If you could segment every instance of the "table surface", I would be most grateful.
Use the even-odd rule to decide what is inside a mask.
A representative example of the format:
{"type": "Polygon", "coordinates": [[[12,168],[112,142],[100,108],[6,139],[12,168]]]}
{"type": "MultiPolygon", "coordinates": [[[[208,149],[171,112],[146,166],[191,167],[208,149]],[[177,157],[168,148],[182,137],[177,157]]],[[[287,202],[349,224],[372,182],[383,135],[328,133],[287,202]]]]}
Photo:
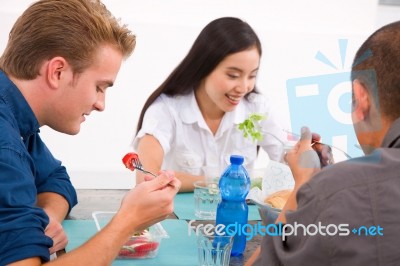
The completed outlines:
{"type": "MultiPolygon", "coordinates": [[[[171,219],[166,219],[160,223],[167,233],[168,237],[160,239],[160,244],[156,257],[149,259],[137,259],[133,260],[127,259],[117,259],[111,264],[114,266],[119,266],[138,265],[142,266],[153,265],[184,266],[197,265],[197,247],[195,234],[188,234],[187,224],[185,220],[171,219]]],[[[69,252],[84,243],[88,239],[94,235],[97,231],[94,221],[88,220],[67,220],[63,222],[63,226],[70,240],[66,249],[69,252]]]]}
{"type": "MultiPolygon", "coordinates": [[[[79,204],[73,208],[66,220],[92,220],[92,211],[117,211],[120,205],[122,199],[127,190],[90,190],[77,190],[79,204]]],[[[262,238],[260,235],[255,235],[252,239],[247,242],[246,249],[243,255],[239,257],[231,257],[230,266],[239,266],[244,264],[259,245],[262,238]]],[[[214,224],[216,221],[196,221],[193,225],[204,224],[214,224]]],[[[172,214],[168,219],[177,219],[176,215],[172,214]]],[[[96,230],[94,222],[89,224],[88,226],[93,226],[92,230],[96,230]]],[[[78,242],[71,240],[74,245],[81,244],[78,240],[78,242]]],[[[249,221],[249,224],[253,224],[258,223],[258,221],[249,221]]],[[[112,265],[118,265],[122,262],[116,262],[112,265]]],[[[172,221],[165,221],[168,223],[176,223],[172,221]]],[[[169,265],[163,263],[158,265],[169,265]]],[[[180,221],[189,221],[184,219],[180,221]]],[[[70,226],[68,230],[70,230],[70,226]]]]}

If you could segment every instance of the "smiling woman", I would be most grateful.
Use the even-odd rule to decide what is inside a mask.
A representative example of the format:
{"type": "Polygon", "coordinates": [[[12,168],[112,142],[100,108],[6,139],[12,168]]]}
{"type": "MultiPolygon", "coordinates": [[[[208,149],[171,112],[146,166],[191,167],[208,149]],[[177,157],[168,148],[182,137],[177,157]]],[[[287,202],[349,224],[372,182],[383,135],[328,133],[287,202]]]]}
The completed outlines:
{"type": "MultiPolygon", "coordinates": [[[[256,89],[256,81],[262,52],[260,40],[249,24],[237,18],[231,17],[222,17],[211,22],[202,30],[186,56],[168,77],[150,96],[142,109],[133,146],[138,153],[145,168],[153,172],[157,172],[161,169],[173,169],[182,183],[181,191],[193,191],[193,181],[204,179],[203,167],[216,167],[223,170],[228,164],[230,155],[235,154],[244,155],[246,167],[252,168],[257,156],[257,146],[261,146],[268,154],[271,159],[278,160],[281,153],[281,143],[280,139],[284,140],[284,133],[276,123],[268,102],[256,89]],[[249,114],[256,112],[268,117],[263,123],[263,128],[274,134],[277,138],[266,135],[262,141],[254,142],[245,139],[237,127],[249,114]]],[[[137,182],[143,182],[143,174],[137,173],[137,182]]]]}

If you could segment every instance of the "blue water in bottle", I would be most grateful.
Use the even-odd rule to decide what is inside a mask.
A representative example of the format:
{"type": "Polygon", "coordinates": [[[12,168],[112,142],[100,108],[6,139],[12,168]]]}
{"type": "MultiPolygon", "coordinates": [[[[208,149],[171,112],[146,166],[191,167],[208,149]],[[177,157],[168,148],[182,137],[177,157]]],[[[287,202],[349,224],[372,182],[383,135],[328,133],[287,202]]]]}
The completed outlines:
{"type": "Polygon", "coordinates": [[[250,179],[246,170],[242,165],[244,160],[243,156],[237,155],[231,155],[230,160],[231,164],[226,168],[221,177],[219,183],[219,187],[221,195],[221,202],[218,204],[216,216],[216,225],[221,224],[225,225],[225,233],[230,234],[235,234],[234,241],[231,253],[232,256],[240,256],[244,252],[246,244],[246,237],[242,231],[244,226],[248,221],[248,207],[245,200],[250,188],[250,179]]]}

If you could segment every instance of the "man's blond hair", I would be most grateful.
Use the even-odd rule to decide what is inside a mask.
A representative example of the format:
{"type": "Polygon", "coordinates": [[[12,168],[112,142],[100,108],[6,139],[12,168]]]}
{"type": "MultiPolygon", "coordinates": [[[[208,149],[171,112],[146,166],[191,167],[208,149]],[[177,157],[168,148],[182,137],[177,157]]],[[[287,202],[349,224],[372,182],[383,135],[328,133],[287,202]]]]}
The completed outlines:
{"type": "Polygon", "coordinates": [[[70,63],[75,73],[80,73],[92,64],[95,54],[100,45],[111,45],[120,51],[125,59],[129,57],[135,46],[136,40],[134,35],[126,26],[121,24],[107,9],[99,0],[40,0],[29,7],[18,19],[10,32],[8,44],[0,60],[0,67],[4,72],[17,78],[29,80],[37,77],[41,65],[44,61],[57,56],[62,56],[70,63]]]}

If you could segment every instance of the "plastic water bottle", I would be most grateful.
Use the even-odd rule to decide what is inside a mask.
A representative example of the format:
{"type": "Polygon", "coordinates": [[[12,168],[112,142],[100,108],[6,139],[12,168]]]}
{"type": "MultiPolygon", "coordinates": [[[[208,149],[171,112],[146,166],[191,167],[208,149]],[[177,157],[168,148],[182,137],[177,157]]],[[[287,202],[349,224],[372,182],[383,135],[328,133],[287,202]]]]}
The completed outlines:
{"type": "Polygon", "coordinates": [[[221,202],[218,204],[216,216],[216,225],[222,224],[225,225],[225,233],[227,234],[234,235],[234,241],[231,253],[232,256],[238,256],[244,253],[246,242],[246,235],[242,234],[244,229],[245,231],[248,220],[248,207],[245,200],[250,188],[250,179],[246,170],[242,165],[244,160],[243,156],[237,155],[231,155],[230,160],[230,164],[223,173],[219,182],[219,187],[221,195],[221,202]]]}

